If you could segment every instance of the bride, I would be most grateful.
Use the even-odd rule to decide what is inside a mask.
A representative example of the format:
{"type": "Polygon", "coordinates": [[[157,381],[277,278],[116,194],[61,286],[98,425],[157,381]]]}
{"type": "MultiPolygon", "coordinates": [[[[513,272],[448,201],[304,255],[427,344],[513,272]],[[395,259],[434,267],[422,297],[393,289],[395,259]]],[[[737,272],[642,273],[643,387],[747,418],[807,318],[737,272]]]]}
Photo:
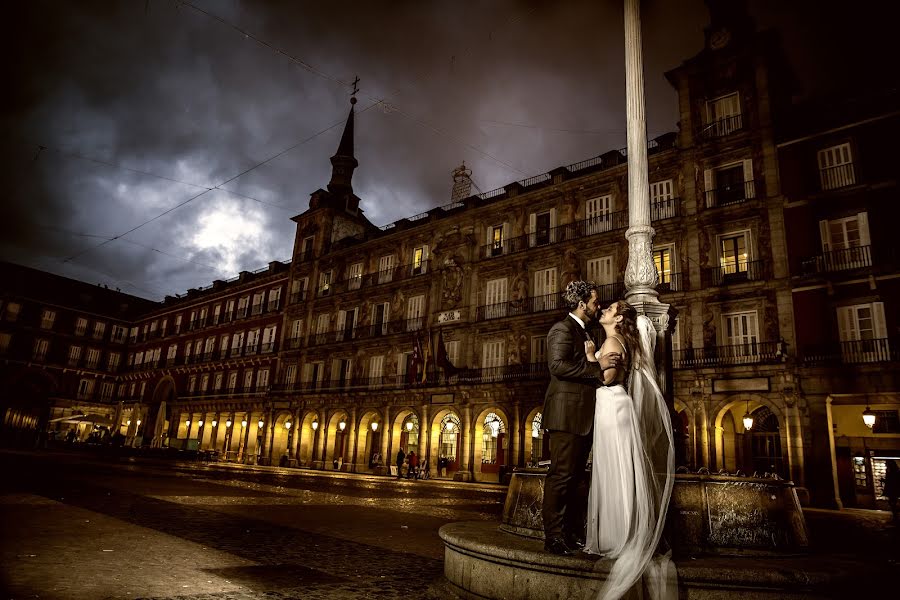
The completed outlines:
{"type": "Polygon", "coordinates": [[[586,342],[587,359],[594,362],[609,353],[620,353],[624,359],[621,368],[611,367],[604,372],[603,386],[597,389],[593,434],[593,463],[588,505],[585,552],[602,555],[615,560],[600,594],[602,598],[615,599],[624,596],[643,577],[643,584],[651,598],[678,598],[674,566],[667,556],[655,555],[664,525],[673,483],[674,463],[673,435],[669,412],[657,383],[653,356],[657,334],[650,320],[625,301],[617,301],[602,311],[599,321],[607,337],[597,352],[592,342],[586,342]]]}

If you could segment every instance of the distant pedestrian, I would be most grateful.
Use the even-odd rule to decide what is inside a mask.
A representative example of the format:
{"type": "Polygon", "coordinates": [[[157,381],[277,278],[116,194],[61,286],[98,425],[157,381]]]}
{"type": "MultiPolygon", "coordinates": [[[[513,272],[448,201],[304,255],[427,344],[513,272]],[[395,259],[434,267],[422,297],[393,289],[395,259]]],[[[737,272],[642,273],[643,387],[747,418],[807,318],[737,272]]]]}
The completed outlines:
{"type": "Polygon", "coordinates": [[[66,440],[67,444],[72,444],[75,442],[77,435],[74,429],[69,429],[69,430],[66,436],[66,440]]]}
{"type": "Polygon", "coordinates": [[[398,480],[401,476],[402,467],[404,463],[406,456],[402,448],[401,447],[398,451],[396,458],[397,475],[398,480]]]}
{"type": "Polygon", "coordinates": [[[448,465],[448,461],[446,456],[443,454],[439,457],[438,464],[438,477],[442,477],[446,476],[446,472],[448,465]]]}
{"type": "Polygon", "coordinates": [[[419,464],[418,457],[413,450],[410,450],[408,458],[409,463],[409,467],[407,475],[408,480],[411,476],[418,480],[418,466],[419,464]]]}

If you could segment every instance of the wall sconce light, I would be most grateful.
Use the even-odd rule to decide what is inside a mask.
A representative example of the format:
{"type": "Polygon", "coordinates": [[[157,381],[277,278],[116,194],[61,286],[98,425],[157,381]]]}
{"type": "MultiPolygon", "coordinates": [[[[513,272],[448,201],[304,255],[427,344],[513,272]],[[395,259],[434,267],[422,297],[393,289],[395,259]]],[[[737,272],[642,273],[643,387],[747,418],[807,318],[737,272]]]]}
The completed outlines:
{"type": "Polygon", "coordinates": [[[343,420],[341,420],[338,425],[339,429],[343,432],[344,431],[346,426],[346,422],[343,420]]]}
{"type": "Polygon", "coordinates": [[[448,431],[452,431],[454,428],[455,427],[453,422],[451,421],[447,421],[445,425],[445,429],[448,431]]]}
{"type": "Polygon", "coordinates": [[[375,432],[377,431],[378,427],[378,423],[373,421],[371,424],[372,431],[375,432]]]}
{"type": "Polygon", "coordinates": [[[232,421],[229,419],[225,421],[226,428],[230,428],[232,425],[232,421]]]}
{"type": "Polygon", "coordinates": [[[872,429],[876,421],[876,415],[870,408],[868,404],[863,412],[862,416],[864,423],[868,428],[872,429]]]}
{"type": "Polygon", "coordinates": [[[318,428],[319,424],[317,420],[314,420],[311,424],[313,431],[316,431],[318,428]]]}
{"type": "Polygon", "coordinates": [[[212,426],[215,427],[217,426],[218,422],[217,420],[212,420],[211,423],[212,426]]]}
{"type": "Polygon", "coordinates": [[[201,419],[202,420],[198,420],[198,427],[202,427],[204,423],[205,422],[201,419]]]}
{"type": "Polygon", "coordinates": [[[248,426],[247,425],[247,420],[245,419],[244,418],[241,422],[241,426],[244,427],[248,426]]]}
{"type": "Polygon", "coordinates": [[[185,423],[186,427],[190,428],[191,421],[189,419],[185,421],[185,423]]]}
{"type": "Polygon", "coordinates": [[[414,423],[411,421],[407,421],[406,426],[407,431],[410,432],[411,432],[414,426],[414,423]]]}
{"type": "Polygon", "coordinates": [[[747,409],[745,414],[742,420],[745,430],[751,430],[754,424],[754,420],[749,410],[749,400],[747,403],[747,409]]]}
{"type": "Polygon", "coordinates": [[[290,430],[292,424],[290,421],[286,421],[284,425],[285,429],[290,430]]]}
{"type": "Polygon", "coordinates": [[[136,422],[136,425],[139,427],[141,425],[141,421],[139,418],[136,422]]]}
{"type": "Polygon", "coordinates": [[[131,422],[131,420],[129,419],[127,420],[126,421],[126,425],[129,426],[130,426],[131,422]]]}
{"type": "Polygon", "coordinates": [[[263,419],[260,419],[258,422],[258,426],[261,430],[264,426],[264,424],[265,424],[263,419]]]}

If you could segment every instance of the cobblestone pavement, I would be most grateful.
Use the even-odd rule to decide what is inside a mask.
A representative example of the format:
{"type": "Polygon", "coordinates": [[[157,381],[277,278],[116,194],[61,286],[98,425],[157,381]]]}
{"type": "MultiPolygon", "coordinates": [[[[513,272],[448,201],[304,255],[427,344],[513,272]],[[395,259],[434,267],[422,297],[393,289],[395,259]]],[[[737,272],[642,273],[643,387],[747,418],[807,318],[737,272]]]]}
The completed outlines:
{"type": "Polygon", "coordinates": [[[210,599],[286,598],[331,599],[356,598],[428,598],[432,584],[441,578],[443,547],[436,531],[444,523],[462,520],[499,520],[506,489],[495,485],[454,484],[448,481],[398,481],[392,478],[349,475],[330,476],[278,469],[249,469],[190,464],[139,462],[106,462],[75,454],[1,453],[0,465],[5,475],[0,486],[0,560],[4,598],[161,598],[210,599]]]}
{"type": "MultiPolygon", "coordinates": [[[[108,598],[209,600],[270,598],[335,599],[378,598],[410,600],[445,597],[441,587],[443,547],[436,530],[447,522],[479,520],[498,522],[507,489],[498,485],[457,483],[450,481],[398,481],[392,478],[247,466],[124,459],[119,461],[73,452],[43,453],[0,451],[0,590],[0,599],[42,598],[87,600],[108,598]]],[[[813,553],[900,567],[900,529],[892,525],[886,512],[857,510],[805,510],[813,553]]]]}

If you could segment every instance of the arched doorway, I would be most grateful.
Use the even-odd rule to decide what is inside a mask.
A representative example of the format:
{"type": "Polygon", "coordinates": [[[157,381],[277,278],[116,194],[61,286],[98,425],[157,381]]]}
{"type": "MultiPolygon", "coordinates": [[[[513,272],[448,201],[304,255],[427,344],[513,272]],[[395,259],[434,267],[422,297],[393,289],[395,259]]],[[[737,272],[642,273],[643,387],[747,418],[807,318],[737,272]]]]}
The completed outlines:
{"type": "Polygon", "coordinates": [[[490,411],[483,419],[481,425],[481,450],[480,454],[481,474],[499,474],[505,464],[505,458],[506,424],[496,412],[490,411]]]}
{"type": "Polygon", "coordinates": [[[542,426],[542,413],[537,409],[526,423],[528,434],[526,438],[529,447],[527,450],[527,466],[536,467],[540,461],[549,460],[549,436],[546,436],[542,426]]]}
{"type": "Polygon", "coordinates": [[[349,425],[349,417],[342,410],[332,415],[328,422],[327,428],[328,440],[325,451],[325,460],[324,469],[329,470],[340,470],[345,462],[348,458],[346,453],[348,446],[347,440],[348,434],[347,429],[349,425]]]}
{"type": "Polygon", "coordinates": [[[313,463],[322,459],[318,455],[320,421],[317,412],[309,412],[304,415],[301,423],[298,425],[296,435],[299,435],[298,446],[299,446],[297,456],[300,466],[307,467],[313,467],[313,463]]]}
{"type": "Polygon", "coordinates": [[[749,458],[748,470],[755,472],[761,475],[765,473],[776,473],[782,477],[786,477],[782,452],[780,425],[777,417],[767,406],[762,406],[752,412],[753,425],[748,435],[744,435],[744,455],[749,458]]]}
{"type": "Polygon", "coordinates": [[[446,458],[446,474],[448,475],[459,470],[459,462],[461,459],[461,446],[462,440],[460,419],[455,413],[449,412],[441,419],[438,434],[438,456],[446,458]]]}
{"type": "Polygon", "coordinates": [[[357,456],[356,461],[358,471],[375,469],[375,461],[380,455],[380,444],[383,428],[378,413],[374,411],[367,411],[361,416],[357,430],[357,456]]]}
{"type": "Polygon", "coordinates": [[[400,441],[399,448],[403,450],[405,454],[409,454],[410,450],[417,451],[419,447],[420,426],[418,417],[415,413],[411,413],[405,417],[402,423],[400,433],[400,441]]]}
{"type": "Polygon", "coordinates": [[[289,445],[292,438],[292,429],[294,426],[294,420],[292,416],[289,412],[281,412],[274,416],[272,437],[271,460],[273,465],[278,465],[283,466],[287,465],[290,458],[290,449],[289,445]]]}

